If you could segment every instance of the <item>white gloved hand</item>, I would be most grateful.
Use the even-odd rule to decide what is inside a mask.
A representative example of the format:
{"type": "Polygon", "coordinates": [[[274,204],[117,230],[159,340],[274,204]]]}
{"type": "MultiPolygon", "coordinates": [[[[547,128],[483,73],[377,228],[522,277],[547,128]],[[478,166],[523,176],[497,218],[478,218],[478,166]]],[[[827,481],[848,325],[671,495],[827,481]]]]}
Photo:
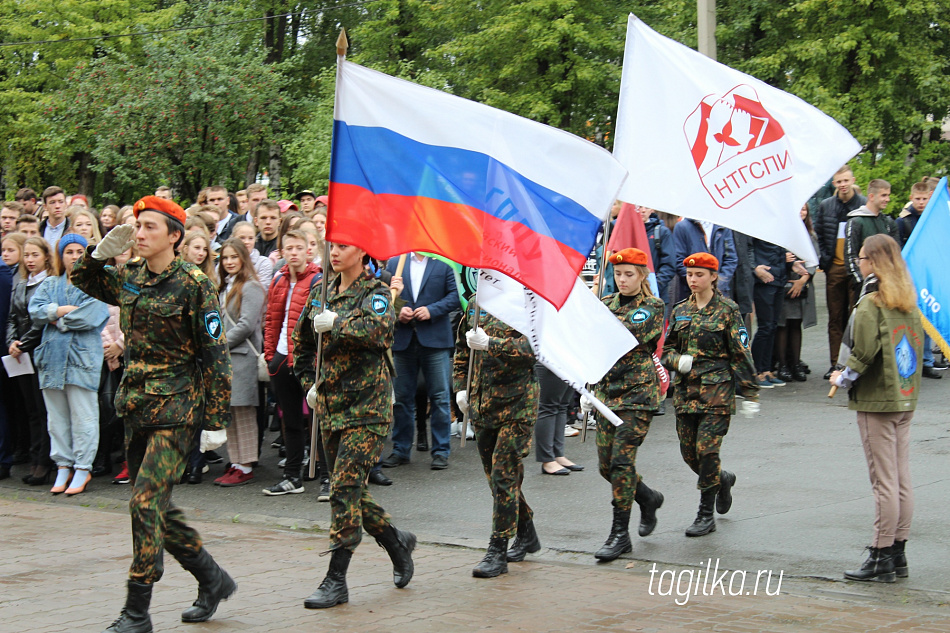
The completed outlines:
{"type": "Polygon", "coordinates": [[[459,408],[462,411],[463,415],[467,415],[469,410],[469,403],[467,393],[467,391],[460,391],[456,393],[456,401],[459,408]]]}
{"type": "Polygon", "coordinates": [[[580,399],[580,408],[583,414],[587,414],[593,410],[594,406],[592,400],[585,395],[582,395],[580,399]]]}
{"type": "Polygon", "coordinates": [[[334,322],[338,315],[334,312],[328,310],[324,310],[313,317],[313,328],[316,333],[324,333],[332,329],[334,322]]]}
{"type": "Polygon", "coordinates": [[[215,431],[203,430],[200,435],[199,450],[202,453],[215,449],[226,443],[227,439],[227,433],[226,429],[223,429],[215,431]]]}
{"type": "Polygon", "coordinates": [[[684,374],[689,373],[692,367],[693,361],[693,357],[690,355],[681,355],[678,362],[677,366],[677,370],[680,374],[684,374]]]}
{"type": "Polygon", "coordinates": [[[468,347],[473,350],[488,350],[489,346],[489,337],[485,331],[480,328],[475,328],[477,329],[466,331],[466,339],[468,347]]]}
{"type": "Polygon", "coordinates": [[[131,248],[135,244],[134,237],[135,227],[127,224],[123,224],[115,227],[101,240],[92,253],[93,258],[100,261],[104,261],[122,254],[131,248]]]}
{"type": "Polygon", "coordinates": [[[317,395],[318,391],[315,383],[309,390],[306,397],[306,401],[310,409],[313,410],[316,408],[317,395]]]}
{"type": "Polygon", "coordinates": [[[741,406],[741,413],[744,417],[748,418],[752,418],[760,412],[761,406],[758,401],[744,400],[741,406]]]}

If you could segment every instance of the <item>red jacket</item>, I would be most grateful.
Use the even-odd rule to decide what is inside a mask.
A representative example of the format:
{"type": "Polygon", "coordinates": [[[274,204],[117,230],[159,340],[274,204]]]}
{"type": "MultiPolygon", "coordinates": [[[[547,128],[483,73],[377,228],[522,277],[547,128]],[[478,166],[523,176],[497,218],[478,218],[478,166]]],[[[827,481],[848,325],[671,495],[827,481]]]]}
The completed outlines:
{"type": "MultiPolygon", "coordinates": [[[[278,340],[283,324],[287,302],[287,296],[290,286],[290,275],[289,268],[286,264],[274,277],[269,291],[264,333],[264,352],[265,360],[270,362],[276,352],[278,340]]],[[[312,286],[318,281],[321,268],[311,261],[302,273],[298,274],[290,302],[287,335],[288,354],[287,365],[293,367],[293,342],[291,336],[299,318],[306,305],[312,286]]]]}

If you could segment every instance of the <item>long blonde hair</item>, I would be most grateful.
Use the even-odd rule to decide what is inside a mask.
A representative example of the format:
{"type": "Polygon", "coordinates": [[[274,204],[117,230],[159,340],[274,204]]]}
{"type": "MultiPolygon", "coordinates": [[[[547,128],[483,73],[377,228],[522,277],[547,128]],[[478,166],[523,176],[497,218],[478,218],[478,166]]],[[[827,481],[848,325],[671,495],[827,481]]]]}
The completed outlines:
{"type": "Polygon", "coordinates": [[[917,307],[915,288],[896,241],[886,234],[877,234],[867,238],[862,247],[873,268],[873,272],[878,280],[878,289],[873,299],[877,306],[909,313],[917,307]]]}

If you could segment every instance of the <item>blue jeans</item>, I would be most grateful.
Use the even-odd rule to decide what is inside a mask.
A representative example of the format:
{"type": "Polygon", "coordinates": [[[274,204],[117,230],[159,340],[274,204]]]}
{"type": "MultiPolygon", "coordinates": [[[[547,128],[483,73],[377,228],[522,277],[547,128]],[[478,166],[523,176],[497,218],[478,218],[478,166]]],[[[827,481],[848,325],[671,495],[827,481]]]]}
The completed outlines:
{"type": "Polygon", "coordinates": [[[451,349],[431,348],[420,345],[414,335],[408,348],[393,353],[396,372],[394,387],[395,395],[393,441],[393,451],[401,457],[409,459],[415,435],[415,398],[419,370],[423,373],[431,408],[430,426],[432,439],[431,454],[448,457],[450,453],[450,387],[451,349]]]}
{"type": "Polygon", "coordinates": [[[923,361],[923,366],[928,367],[934,367],[933,341],[930,336],[925,334],[924,338],[923,361]]]}

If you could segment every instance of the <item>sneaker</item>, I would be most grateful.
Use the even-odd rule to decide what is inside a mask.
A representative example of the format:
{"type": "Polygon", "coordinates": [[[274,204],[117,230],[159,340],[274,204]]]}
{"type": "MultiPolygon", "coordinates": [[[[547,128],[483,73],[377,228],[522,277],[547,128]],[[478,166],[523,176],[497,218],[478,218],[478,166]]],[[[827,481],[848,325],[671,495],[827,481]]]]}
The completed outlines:
{"type": "Polygon", "coordinates": [[[280,468],[282,469],[285,467],[287,459],[285,456],[284,458],[280,459],[277,465],[279,469],[280,468]]]}
{"type": "Polygon", "coordinates": [[[774,375],[770,375],[767,380],[773,384],[771,385],[778,386],[785,386],[786,382],[780,378],[774,375]]]}
{"type": "Polygon", "coordinates": [[[330,499],[330,483],[328,479],[322,479],[320,486],[320,491],[317,498],[317,502],[328,502],[330,499]]]}
{"type": "Polygon", "coordinates": [[[283,440],[282,436],[278,436],[271,444],[271,448],[281,448],[283,445],[283,440]]]}
{"type": "Polygon", "coordinates": [[[942,374],[933,367],[924,366],[922,370],[922,376],[927,378],[936,379],[942,379],[942,374]]]}
{"type": "Polygon", "coordinates": [[[775,385],[772,383],[768,377],[757,380],[757,384],[760,389],[769,389],[774,388],[775,385]]]}
{"type": "Polygon", "coordinates": [[[461,424],[454,420],[451,424],[451,428],[450,433],[452,437],[460,437],[460,430],[461,424]]]}
{"type": "Polygon", "coordinates": [[[121,471],[113,478],[112,483],[115,484],[130,484],[130,477],[127,462],[123,461],[121,471]]]}
{"type": "Polygon", "coordinates": [[[213,480],[214,485],[221,485],[221,482],[227,479],[235,469],[232,465],[225,471],[223,475],[213,480]]]}
{"type": "Polygon", "coordinates": [[[443,455],[435,455],[432,459],[430,469],[435,470],[442,470],[447,469],[449,465],[447,457],[443,455]]]}
{"type": "Polygon", "coordinates": [[[597,426],[596,418],[595,420],[593,413],[588,413],[587,424],[587,430],[596,430],[597,426]]]}
{"type": "Polygon", "coordinates": [[[580,431],[570,425],[565,425],[564,437],[573,437],[579,435],[580,431]]]}
{"type": "Polygon", "coordinates": [[[232,468],[229,475],[224,478],[218,485],[222,487],[230,487],[243,485],[251,482],[254,478],[253,471],[245,473],[236,468],[232,468]]]}
{"type": "Polygon", "coordinates": [[[265,495],[272,496],[279,496],[287,494],[298,494],[304,492],[304,486],[299,478],[284,478],[282,481],[262,491],[265,495]]]}
{"type": "Polygon", "coordinates": [[[223,463],[224,459],[218,453],[213,450],[209,450],[204,453],[206,463],[211,464],[216,464],[223,463]]]}

